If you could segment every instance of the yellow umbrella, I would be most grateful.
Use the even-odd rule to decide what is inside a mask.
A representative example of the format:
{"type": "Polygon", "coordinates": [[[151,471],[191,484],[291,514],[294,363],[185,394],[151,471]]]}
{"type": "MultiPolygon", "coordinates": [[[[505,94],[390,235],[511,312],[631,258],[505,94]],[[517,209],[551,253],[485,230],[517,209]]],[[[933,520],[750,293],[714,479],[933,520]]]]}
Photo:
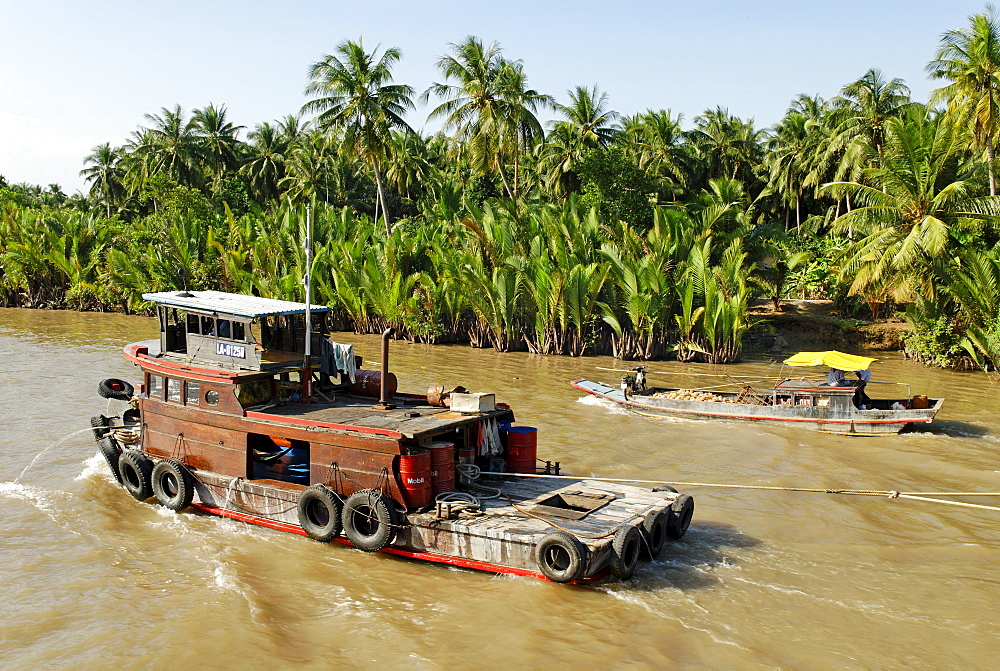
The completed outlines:
{"type": "Polygon", "coordinates": [[[835,350],[818,352],[800,352],[785,360],[784,364],[791,366],[824,366],[845,371],[866,370],[877,359],[846,354],[835,350]]]}

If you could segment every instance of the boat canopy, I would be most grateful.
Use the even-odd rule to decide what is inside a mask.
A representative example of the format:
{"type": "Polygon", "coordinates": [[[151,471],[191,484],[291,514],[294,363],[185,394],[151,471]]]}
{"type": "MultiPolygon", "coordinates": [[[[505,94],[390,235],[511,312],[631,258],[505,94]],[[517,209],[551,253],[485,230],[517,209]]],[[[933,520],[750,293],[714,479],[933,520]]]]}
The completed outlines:
{"type": "MultiPolygon", "coordinates": [[[[159,304],[184,309],[211,313],[215,312],[251,318],[282,315],[305,314],[306,304],[302,303],[216,291],[175,291],[142,294],[143,299],[159,304]]],[[[321,305],[311,305],[309,311],[318,313],[330,311],[329,307],[321,305]]]]}
{"type": "Polygon", "coordinates": [[[785,360],[784,364],[791,366],[824,366],[845,371],[860,370],[866,370],[877,359],[846,354],[835,350],[818,352],[800,352],[785,360]]]}

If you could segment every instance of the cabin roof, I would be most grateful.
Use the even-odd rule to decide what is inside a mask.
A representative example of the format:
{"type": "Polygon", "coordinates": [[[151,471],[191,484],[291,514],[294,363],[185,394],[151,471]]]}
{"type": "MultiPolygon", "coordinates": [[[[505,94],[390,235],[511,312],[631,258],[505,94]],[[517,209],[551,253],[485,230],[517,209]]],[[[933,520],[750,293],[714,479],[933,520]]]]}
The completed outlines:
{"type": "MultiPolygon", "coordinates": [[[[307,306],[303,303],[217,291],[172,291],[143,294],[143,299],[159,304],[196,311],[222,313],[253,318],[269,316],[304,314],[307,306]]],[[[313,312],[327,312],[330,308],[323,305],[311,305],[309,309],[313,312]]]]}

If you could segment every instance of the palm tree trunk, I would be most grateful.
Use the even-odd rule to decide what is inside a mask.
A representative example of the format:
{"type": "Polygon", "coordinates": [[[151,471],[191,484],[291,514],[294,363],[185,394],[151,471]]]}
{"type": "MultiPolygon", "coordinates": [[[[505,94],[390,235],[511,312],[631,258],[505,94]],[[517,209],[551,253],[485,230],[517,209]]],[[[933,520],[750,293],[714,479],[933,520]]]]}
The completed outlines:
{"type": "Polygon", "coordinates": [[[990,194],[991,198],[996,195],[996,183],[993,164],[994,158],[994,152],[992,138],[987,138],[986,151],[988,164],[987,164],[989,180],[990,194]]]}
{"type": "Polygon", "coordinates": [[[512,201],[514,198],[514,192],[505,173],[503,169],[500,155],[498,153],[497,157],[497,168],[499,172],[505,187],[508,196],[512,201]]]}
{"type": "Polygon", "coordinates": [[[378,199],[381,204],[382,212],[384,219],[387,238],[390,234],[390,228],[386,206],[386,202],[381,172],[378,167],[377,163],[373,159],[373,168],[376,180],[378,195],[378,199]]]}

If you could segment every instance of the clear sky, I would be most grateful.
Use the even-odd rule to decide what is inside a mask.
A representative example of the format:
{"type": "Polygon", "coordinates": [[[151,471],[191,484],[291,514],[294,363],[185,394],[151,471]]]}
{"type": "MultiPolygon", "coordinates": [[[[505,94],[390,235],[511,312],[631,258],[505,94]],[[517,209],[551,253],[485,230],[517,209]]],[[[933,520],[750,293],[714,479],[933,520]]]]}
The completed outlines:
{"type": "MultiPolygon", "coordinates": [[[[297,112],[303,103],[308,67],[346,39],[363,38],[367,47],[396,46],[404,52],[394,77],[421,92],[440,78],[434,62],[468,34],[499,43],[508,59],[522,59],[530,86],[567,103],[566,90],[579,85],[597,85],[609,94],[610,107],[627,115],[650,108],[682,112],[685,129],[705,109],[721,106],[766,128],[780,119],[791,100],[801,92],[830,98],[871,67],[906,81],[918,101],[939,83],[927,81],[924,70],[945,30],[966,27],[968,16],[984,10],[985,2],[968,0],[686,1],[671,0],[600,3],[586,1],[366,0],[343,1],[105,0],[0,0],[0,173],[11,183],[58,184],[68,193],[87,188],[78,174],[84,157],[98,143],[121,144],[150,114],[179,103],[186,111],[212,103],[227,106],[231,122],[248,127],[297,112]]],[[[427,110],[420,108],[410,121],[415,128],[423,128],[427,110]]]]}

